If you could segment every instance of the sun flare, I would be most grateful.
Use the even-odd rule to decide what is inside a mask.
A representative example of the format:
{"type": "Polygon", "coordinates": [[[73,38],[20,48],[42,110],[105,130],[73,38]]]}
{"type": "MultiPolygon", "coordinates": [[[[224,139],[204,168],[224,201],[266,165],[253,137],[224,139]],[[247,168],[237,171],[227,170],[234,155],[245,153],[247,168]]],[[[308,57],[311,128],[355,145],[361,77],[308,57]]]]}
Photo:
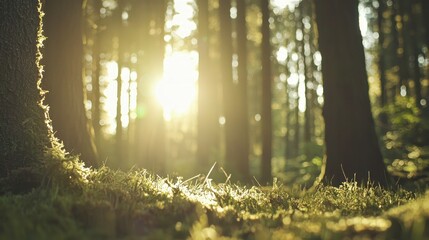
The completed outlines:
{"type": "Polygon", "coordinates": [[[198,76],[198,71],[196,70],[198,58],[198,54],[195,52],[174,52],[165,58],[164,63],[164,72],[163,79],[156,84],[155,93],[156,98],[163,107],[165,120],[170,120],[175,115],[183,115],[188,113],[196,98],[196,83],[198,76]]]}

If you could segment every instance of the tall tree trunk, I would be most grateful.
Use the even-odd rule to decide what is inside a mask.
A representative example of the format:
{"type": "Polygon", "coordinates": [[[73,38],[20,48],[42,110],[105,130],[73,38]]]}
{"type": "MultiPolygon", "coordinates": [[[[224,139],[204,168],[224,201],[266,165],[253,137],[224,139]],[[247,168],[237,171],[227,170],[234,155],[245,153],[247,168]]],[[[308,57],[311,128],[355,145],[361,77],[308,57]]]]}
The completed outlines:
{"type": "Polygon", "coordinates": [[[241,176],[242,180],[249,180],[250,175],[249,170],[249,128],[248,105],[248,96],[247,89],[248,85],[247,62],[248,58],[247,45],[247,35],[246,12],[246,0],[240,0],[235,3],[237,3],[237,15],[236,24],[237,37],[238,75],[238,82],[236,85],[238,98],[237,117],[236,127],[238,131],[237,134],[238,139],[237,144],[239,144],[236,150],[239,155],[237,159],[235,168],[242,169],[241,176]]]}
{"type": "Polygon", "coordinates": [[[322,68],[324,83],[324,101],[323,115],[325,120],[326,162],[324,177],[330,184],[337,186],[347,180],[355,180],[360,183],[366,183],[370,180],[383,185],[387,184],[386,170],[379,147],[374,125],[368,91],[369,89],[365,64],[364,52],[358,19],[358,0],[347,1],[341,0],[327,0],[325,1],[315,1],[316,7],[316,16],[319,33],[319,45],[322,56],[322,68]]]}
{"type": "MultiPolygon", "coordinates": [[[[95,146],[96,144],[97,150],[100,146],[101,132],[101,123],[100,125],[101,115],[100,100],[101,96],[100,81],[101,66],[100,61],[100,42],[101,44],[100,35],[100,25],[96,25],[98,26],[94,31],[94,42],[92,50],[92,57],[93,61],[92,66],[92,91],[93,95],[92,100],[92,107],[91,111],[92,121],[94,132],[95,146]]],[[[97,11],[99,11],[100,7],[96,7],[97,11]]],[[[97,23],[99,24],[99,18],[97,23]]],[[[101,1],[96,1],[99,2],[101,1]]]]}
{"type": "Polygon", "coordinates": [[[409,42],[411,46],[411,51],[413,70],[413,76],[412,80],[414,84],[414,94],[417,108],[422,108],[421,102],[422,98],[422,86],[421,82],[422,78],[422,75],[420,71],[419,61],[418,59],[420,54],[422,54],[418,44],[420,41],[418,40],[420,36],[418,33],[418,28],[416,20],[416,16],[418,13],[413,11],[413,3],[408,3],[405,10],[408,17],[408,23],[406,27],[409,28],[409,42]]]}
{"type": "MultiPolygon", "coordinates": [[[[421,0],[422,12],[423,25],[425,34],[425,44],[428,49],[429,47],[429,1],[425,0],[421,0]]],[[[422,89],[425,94],[424,95],[424,96],[428,102],[429,98],[429,87],[427,84],[425,88],[426,89],[422,89]]],[[[425,72],[426,77],[429,77],[429,68],[427,68],[426,73],[425,72]]],[[[427,58],[428,58],[427,54],[426,57],[427,58]]]]}
{"type": "Polygon", "coordinates": [[[116,79],[117,81],[117,92],[116,115],[116,134],[115,132],[116,144],[115,151],[116,153],[117,161],[123,161],[123,138],[122,115],[122,81],[121,74],[124,63],[123,58],[124,41],[123,43],[124,35],[123,27],[124,28],[122,17],[123,6],[123,2],[120,1],[116,10],[116,14],[115,18],[117,33],[118,31],[117,40],[117,46],[116,50],[117,56],[117,69],[118,75],[116,79]]]}
{"type": "MultiPolygon", "coordinates": [[[[378,0],[379,6],[377,10],[377,20],[379,37],[378,42],[379,49],[378,56],[378,66],[380,82],[380,105],[383,109],[385,107],[387,102],[386,84],[385,49],[385,37],[384,24],[384,19],[383,15],[386,9],[385,4],[383,0],[378,0]]],[[[386,113],[382,112],[379,117],[383,129],[387,129],[388,120],[386,113]]]]}
{"type": "Polygon", "coordinates": [[[405,13],[405,1],[396,1],[398,2],[392,6],[395,7],[396,5],[397,17],[398,15],[396,26],[397,28],[399,44],[397,49],[399,62],[399,77],[400,83],[398,87],[399,94],[405,86],[406,91],[408,96],[410,75],[409,68],[410,64],[409,63],[408,40],[408,36],[407,21],[409,21],[404,19],[405,13]]]}
{"type": "Polygon", "coordinates": [[[208,168],[213,164],[216,151],[219,151],[218,135],[219,129],[219,125],[218,121],[219,117],[217,110],[218,94],[217,90],[218,86],[216,79],[210,72],[212,64],[209,54],[209,41],[210,37],[209,30],[209,5],[208,0],[198,0],[198,41],[199,63],[198,97],[198,140],[197,158],[199,162],[204,169],[208,168]]]}
{"type": "Polygon", "coordinates": [[[41,58],[40,49],[42,45],[41,18],[40,14],[41,2],[36,0],[11,0],[7,1],[1,1],[0,8],[0,80],[0,178],[7,177],[12,171],[36,165],[43,161],[45,149],[51,147],[51,130],[47,124],[47,107],[43,105],[42,98],[43,92],[40,87],[42,75],[42,68],[39,64],[41,58]]]}
{"type": "Polygon", "coordinates": [[[161,174],[165,173],[166,168],[165,157],[165,126],[162,107],[156,99],[154,93],[156,83],[162,78],[163,70],[164,51],[165,45],[164,40],[165,4],[165,0],[145,0],[138,3],[136,10],[138,15],[136,25],[139,26],[141,49],[143,53],[141,57],[141,66],[139,72],[137,103],[137,108],[135,152],[140,165],[161,174]]]}
{"type": "MultiPolygon", "coordinates": [[[[390,7],[391,15],[390,14],[391,29],[392,41],[391,42],[394,53],[393,53],[395,61],[394,62],[395,68],[397,65],[398,69],[400,66],[399,53],[398,55],[399,43],[399,35],[397,27],[397,23],[396,18],[397,14],[396,5],[394,1],[393,3],[390,7]]],[[[399,77],[399,73],[397,73],[398,77],[398,81],[393,84],[390,88],[391,98],[389,102],[394,103],[397,96],[398,96],[400,91],[397,89],[400,89],[401,84],[401,80],[399,77]]]]}
{"type": "Polygon", "coordinates": [[[261,0],[262,24],[261,28],[262,36],[262,41],[261,45],[262,51],[262,59],[261,57],[262,65],[262,110],[261,114],[262,128],[262,156],[261,171],[263,184],[272,181],[272,167],[271,163],[272,153],[272,111],[271,107],[272,95],[272,84],[271,61],[271,55],[270,32],[269,24],[270,12],[270,7],[269,9],[270,1],[268,0],[261,0]]]}
{"type": "Polygon", "coordinates": [[[74,154],[81,154],[81,158],[87,165],[98,166],[97,154],[86,115],[84,104],[83,67],[82,12],[82,1],[55,0],[57,1],[46,1],[46,16],[45,26],[47,38],[45,52],[46,65],[44,73],[46,88],[49,92],[46,98],[47,102],[50,106],[50,115],[55,132],[57,137],[64,141],[65,149],[74,154]]]}
{"type": "Polygon", "coordinates": [[[308,88],[310,80],[310,71],[309,73],[310,68],[308,63],[308,59],[306,55],[305,47],[306,45],[306,30],[303,23],[304,17],[308,15],[307,10],[309,1],[302,1],[299,5],[299,22],[298,26],[302,32],[302,38],[300,42],[299,40],[300,46],[300,50],[302,58],[303,63],[304,85],[305,90],[304,94],[305,104],[306,108],[304,114],[304,126],[303,141],[305,145],[311,142],[311,128],[310,124],[311,120],[310,97],[310,91],[308,88]]]}
{"type": "MultiPolygon", "coordinates": [[[[285,90],[286,98],[285,100],[286,122],[285,126],[286,130],[284,138],[285,138],[285,150],[284,154],[285,162],[285,169],[287,169],[288,160],[290,159],[292,155],[291,153],[292,149],[290,137],[291,127],[291,118],[290,97],[290,92],[289,88],[290,88],[288,83],[287,80],[285,82],[285,90]]],[[[285,61],[286,63],[285,71],[286,75],[286,79],[290,74],[288,66],[288,63],[290,58],[288,56],[285,61]]]]}
{"type": "Polygon", "coordinates": [[[235,148],[237,143],[237,129],[235,128],[237,120],[237,116],[236,109],[238,101],[233,80],[232,56],[233,52],[232,43],[232,25],[230,16],[231,0],[219,0],[220,39],[220,46],[222,47],[221,56],[221,67],[223,104],[223,112],[226,120],[224,125],[225,131],[225,164],[227,171],[231,172],[233,176],[240,178],[240,169],[235,167],[239,156],[237,153],[240,150],[235,148]]]}

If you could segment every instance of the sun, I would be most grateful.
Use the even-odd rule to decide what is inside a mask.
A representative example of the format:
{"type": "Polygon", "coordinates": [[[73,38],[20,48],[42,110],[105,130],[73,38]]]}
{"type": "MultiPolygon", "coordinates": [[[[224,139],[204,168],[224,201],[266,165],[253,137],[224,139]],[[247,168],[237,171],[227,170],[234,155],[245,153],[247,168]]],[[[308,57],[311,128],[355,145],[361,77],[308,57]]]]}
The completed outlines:
{"type": "Polygon", "coordinates": [[[155,88],[155,96],[157,100],[163,108],[164,112],[164,118],[167,122],[174,116],[183,116],[189,112],[196,98],[198,73],[197,68],[198,64],[198,54],[194,51],[189,52],[173,52],[166,56],[164,60],[164,70],[163,77],[157,84],[155,88]]]}

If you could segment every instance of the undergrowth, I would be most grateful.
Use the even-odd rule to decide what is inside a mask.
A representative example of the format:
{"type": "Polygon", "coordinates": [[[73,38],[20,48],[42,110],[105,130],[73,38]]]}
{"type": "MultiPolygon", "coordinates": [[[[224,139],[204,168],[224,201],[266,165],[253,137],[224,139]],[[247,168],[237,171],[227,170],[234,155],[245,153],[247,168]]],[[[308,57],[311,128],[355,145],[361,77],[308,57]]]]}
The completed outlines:
{"type": "MultiPolygon", "coordinates": [[[[26,194],[7,194],[0,197],[0,239],[426,239],[429,235],[427,223],[429,218],[429,195],[419,195],[400,189],[385,190],[377,186],[360,187],[354,182],[345,183],[338,188],[321,185],[309,190],[293,187],[282,186],[276,182],[270,187],[243,186],[231,183],[214,183],[209,176],[198,176],[185,180],[181,178],[164,178],[151,174],[144,170],[134,170],[127,172],[112,170],[106,167],[97,170],[85,169],[74,157],[55,163],[62,164],[63,171],[54,171],[55,167],[54,161],[47,161],[45,169],[50,175],[44,179],[42,186],[34,189],[26,194]]],[[[51,158],[55,158],[55,153],[50,153],[51,158]]]]}

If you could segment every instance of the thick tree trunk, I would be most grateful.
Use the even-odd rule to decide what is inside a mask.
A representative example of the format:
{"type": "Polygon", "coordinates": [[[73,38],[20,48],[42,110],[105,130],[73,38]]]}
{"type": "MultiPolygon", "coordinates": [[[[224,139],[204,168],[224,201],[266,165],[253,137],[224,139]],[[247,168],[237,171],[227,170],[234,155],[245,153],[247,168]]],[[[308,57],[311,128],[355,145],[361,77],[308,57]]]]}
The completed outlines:
{"type": "Polygon", "coordinates": [[[262,31],[262,102],[262,112],[261,116],[262,126],[262,160],[261,167],[262,179],[263,183],[272,182],[272,169],[271,165],[272,151],[272,113],[271,109],[272,93],[272,84],[271,61],[271,55],[270,32],[269,24],[270,12],[269,8],[270,0],[262,0],[261,4],[262,20],[261,33],[262,31]]]}
{"type": "Polygon", "coordinates": [[[83,54],[82,29],[82,1],[54,0],[56,1],[46,1],[46,17],[45,25],[47,40],[45,46],[45,64],[44,83],[49,92],[47,95],[47,102],[50,107],[50,115],[56,135],[64,142],[65,148],[73,154],[81,154],[81,158],[87,165],[96,166],[98,165],[97,155],[91,129],[87,119],[84,105],[83,66],[82,68],[83,54]]]}
{"type": "Polygon", "coordinates": [[[376,136],[369,98],[367,76],[365,65],[365,59],[358,19],[358,0],[347,1],[341,0],[327,0],[325,1],[315,1],[316,7],[316,16],[319,33],[319,45],[323,60],[322,61],[324,85],[324,96],[325,100],[323,114],[325,120],[326,162],[324,179],[331,184],[337,186],[347,180],[355,180],[360,183],[365,183],[369,180],[383,185],[387,184],[386,170],[376,136]]]}
{"type": "Polygon", "coordinates": [[[210,68],[212,65],[209,53],[209,41],[210,37],[209,30],[209,5],[208,0],[198,0],[198,41],[199,63],[198,96],[198,142],[197,159],[203,169],[209,169],[215,160],[216,151],[219,151],[218,135],[219,129],[219,125],[218,121],[219,115],[217,111],[218,101],[218,85],[215,77],[210,72],[210,68]]]}
{"type": "Polygon", "coordinates": [[[0,5],[0,127],[0,178],[6,177],[13,171],[20,168],[30,167],[40,163],[43,159],[44,151],[51,146],[51,139],[52,133],[47,123],[47,109],[42,103],[42,91],[40,87],[42,72],[39,62],[41,57],[40,50],[42,39],[41,30],[40,1],[34,0],[1,0],[0,5]]]}

